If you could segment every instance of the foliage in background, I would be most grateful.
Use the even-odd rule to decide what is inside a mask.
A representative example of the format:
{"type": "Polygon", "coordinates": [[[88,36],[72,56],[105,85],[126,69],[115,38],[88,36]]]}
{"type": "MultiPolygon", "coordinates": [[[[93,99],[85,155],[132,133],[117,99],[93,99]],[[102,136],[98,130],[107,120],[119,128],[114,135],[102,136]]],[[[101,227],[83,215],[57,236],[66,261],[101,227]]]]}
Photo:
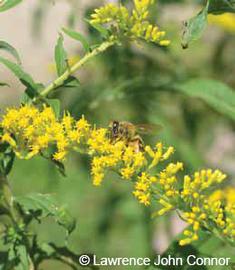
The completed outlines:
{"type": "MultiPolygon", "coordinates": [[[[67,109],[77,118],[84,113],[93,122],[105,125],[109,120],[118,116],[120,120],[127,117],[134,122],[162,122],[164,129],[160,136],[165,142],[176,147],[176,158],[184,161],[186,173],[192,175],[192,169],[196,170],[203,167],[205,163],[205,151],[211,139],[213,129],[219,121],[224,122],[233,128],[235,98],[233,88],[223,83],[217,79],[227,80],[227,73],[217,75],[216,67],[220,67],[223,57],[220,46],[225,46],[223,42],[216,47],[215,56],[216,65],[209,66],[206,72],[201,70],[202,63],[197,67],[185,68],[182,60],[174,49],[161,48],[157,45],[149,44],[147,48],[141,43],[142,49],[128,43],[126,37],[133,39],[128,27],[133,27],[128,20],[123,22],[118,9],[107,9],[115,19],[104,26],[102,20],[95,30],[89,27],[89,41],[76,31],[69,28],[63,29],[67,35],[82,43],[85,53],[84,59],[70,65],[67,60],[68,56],[63,47],[63,37],[59,37],[55,51],[55,56],[58,78],[48,86],[44,86],[34,81],[18,64],[19,60],[15,50],[9,44],[2,42],[0,47],[12,54],[16,59],[16,63],[0,57],[1,62],[15,73],[24,85],[26,89],[21,102],[25,104],[33,104],[40,107],[42,103],[52,107],[58,118],[60,114],[59,102],[65,95],[70,102],[62,105],[67,109]],[[82,84],[71,74],[89,60],[110,47],[112,47],[95,62],[88,71],[94,76],[94,81],[88,81],[82,84]],[[92,46],[89,44],[102,44],[101,40],[106,42],[104,46],[92,46]],[[123,45],[113,47],[114,42],[123,45]],[[208,120],[212,126],[208,128],[208,120]]],[[[23,214],[23,220],[11,231],[12,225],[7,225],[5,244],[9,246],[10,258],[5,252],[2,257],[10,263],[9,268],[12,264],[23,265],[33,264],[38,265],[45,259],[59,259],[76,269],[79,256],[69,251],[67,247],[61,248],[51,243],[42,245],[35,238],[28,235],[28,225],[34,220],[43,220],[48,216],[54,218],[56,222],[66,228],[67,232],[71,232],[74,227],[74,221],[64,209],[55,211],[55,203],[49,195],[27,195],[22,198],[16,196],[14,205],[17,209],[17,213],[9,215],[14,225],[14,215],[23,214]],[[36,255],[29,258],[26,251],[30,249],[36,255]],[[30,241],[25,248],[25,241],[27,237],[30,241]]],[[[233,11],[233,1],[211,1],[196,18],[185,24],[186,29],[182,39],[185,48],[192,39],[198,38],[205,29],[207,13],[220,13],[226,11],[233,11]]],[[[220,226],[229,225],[229,220],[224,220],[227,214],[219,215],[220,209],[224,210],[224,204],[234,205],[232,197],[223,196],[218,191],[210,201],[214,213],[219,212],[215,222],[220,226]],[[222,203],[217,205],[216,200],[222,203]]],[[[198,244],[192,247],[193,252],[204,255],[209,249],[204,248],[205,242],[209,245],[211,240],[217,252],[222,249],[228,250],[221,241],[208,234],[206,230],[198,244]]],[[[125,199],[110,187],[109,194],[102,194],[108,199],[101,207],[110,203],[110,207],[107,212],[111,216],[125,199]]],[[[5,175],[9,173],[14,159],[14,154],[8,144],[3,144],[1,168],[5,175]]],[[[145,27],[135,34],[134,39],[142,38],[146,39],[147,29],[154,21],[156,12],[161,13],[161,8],[171,1],[164,1],[161,6],[149,13],[151,24],[142,21],[145,27]]],[[[146,210],[144,217],[140,214],[139,219],[145,220],[145,240],[151,241],[151,225],[152,221],[148,222],[150,215],[146,210]]],[[[100,227],[100,234],[105,232],[108,240],[108,230],[110,222],[108,215],[101,219],[96,228],[100,227]]],[[[183,218],[189,220],[196,227],[197,220],[202,213],[195,208],[195,212],[190,212],[183,218]]],[[[61,162],[51,158],[51,151],[45,156],[65,175],[64,167],[61,162]]],[[[173,242],[170,248],[170,254],[179,252],[183,253],[187,251],[179,247],[173,242]]],[[[12,202],[5,201],[4,209],[12,208],[12,202]]],[[[87,172],[87,159],[79,160],[87,172]]],[[[189,47],[188,55],[192,58],[192,51],[197,49],[189,47]]],[[[186,239],[192,238],[191,232],[186,230],[186,239]]],[[[147,256],[152,256],[152,250],[146,248],[147,256]]],[[[7,184],[3,181],[4,190],[8,193],[7,184]]],[[[150,3],[150,1],[135,1],[139,3],[150,3]]],[[[195,179],[188,181],[194,183],[195,179]]],[[[174,39],[172,43],[178,42],[174,39]]],[[[53,188],[49,190],[54,192],[53,188]]]]}

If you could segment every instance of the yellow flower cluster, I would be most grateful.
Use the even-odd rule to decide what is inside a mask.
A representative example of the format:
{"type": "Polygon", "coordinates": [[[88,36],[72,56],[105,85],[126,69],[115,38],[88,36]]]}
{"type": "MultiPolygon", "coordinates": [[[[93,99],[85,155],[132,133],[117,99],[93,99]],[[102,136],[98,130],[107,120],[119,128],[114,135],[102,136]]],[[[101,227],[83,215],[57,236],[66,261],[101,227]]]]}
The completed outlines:
{"type": "Polygon", "coordinates": [[[120,40],[124,37],[127,37],[132,40],[142,39],[146,41],[157,43],[162,46],[168,46],[170,43],[170,41],[165,39],[164,40],[165,32],[159,30],[158,26],[151,24],[148,19],[149,11],[150,6],[155,2],[152,0],[134,0],[134,8],[130,13],[127,8],[121,4],[117,5],[117,4],[110,3],[100,8],[96,9],[92,15],[90,20],[91,24],[105,25],[110,30],[111,34],[111,38],[120,40]]]}
{"type": "Polygon", "coordinates": [[[209,14],[208,17],[208,22],[211,24],[219,26],[225,30],[226,31],[231,33],[235,33],[235,15],[231,13],[224,13],[219,15],[215,15],[209,14]]]}
{"type": "Polygon", "coordinates": [[[199,172],[195,172],[194,175],[193,180],[190,176],[186,175],[184,178],[184,182],[183,191],[181,192],[182,196],[185,200],[191,200],[192,198],[196,199],[200,197],[201,192],[207,189],[212,186],[212,185],[221,183],[225,178],[226,176],[219,171],[220,170],[215,170],[214,172],[211,170],[202,170],[199,172]]]}
{"type": "Polygon", "coordinates": [[[221,205],[226,205],[226,209],[225,210],[230,212],[235,215],[235,187],[226,187],[226,188],[222,190],[220,189],[216,190],[212,195],[210,195],[209,199],[209,203],[211,204],[215,203],[219,201],[221,202],[221,205]]]}
{"type": "Polygon", "coordinates": [[[56,150],[53,154],[53,159],[59,161],[63,161],[71,148],[78,146],[82,138],[86,136],[90,126],[83,116],[79,121],[75,121],[69,114],[65,114],[60,122],[57,120],[54,112],[51,107],[44,106],[41,110],[32,106],[23,106],[16,109],[8,109],[1,122],[1,126],[4,132],[0,141],[9,143],[18,157],[22,159],[29,159],[38,154],[45,155],[50,145],[51,146],[55,146],[56,150]]]}
{"type": "Polygon", "coordinates": [[[233,240],[235,236],[235,188],[233,187],[228,187],[223,190],[217,190],[211,195],[210,196],[208,200],[208,209],[210,213],[214,218],[214,220],[217,225],[219,229],[220,234],[222,234],[224,238],[228,238],[228,240],[233,241],[233,240]]]}
{"type": "Polygon", "coordinates": [[[180,245],[186,245],[198,239],[198,231],[202,228],[212,231],[231,242],[235,242],[235,189],[215,190],[216,186],[224,181],[227,176],[220,171],[208,169],[196,172],[191,176],[182,174],[184,164],[180,162],[173,163],[168,161],[174,152],[174,147],[165,148],[160,141],[153,147],[146,145],[143,151],[137,151],[134,146],[123,140],[110,140],[110,131],[105,128],[92,127],[83,116],[80,120],[76,120],[65,112],[61,119],[57,119],[52,108],[43,105],[41,109],[28,105],[17,108],[7,109],[0,123],[2,134],[0,138],[0,143],[8,143],[19,158],[29,159],[36,155],[46,156],[61,162],[65,160],[68,153],[74,151],[87,154],[92,157],[91,166],[91,173],[94,185],[99,187],[108,171],[113,171],[119,174],[122,179],[132,181],[134,185],[133,195],[137,198],[139,202],[147,206],[154,200],[159,203],[160,208],[156,211],[155,215],[162,215],[176,208],[181,216],[190,226],[184,231],[185,238],[180,241],[180,245]],[[211,189],[215,191],[212,195],[211,189]]]}
{"type": "Polygon", "coordinates": [[[209,169],[207,170],[202,170],[199,172],[195,172],[193,177],[186,175],[184,178],[183,188],[180,194],[181,199],[188,205],[190,206],[190,211],[183,212],[182,215],[186,222],[190,224],[193,230],[188,229],[183,232],[186,238],[180,241],[180,245],[185,245],[190,243],[198,239],[198,231],[200,227],[209,229],[214,229],[220,226],[218,221],[217,210],[212,208],[209,189],[219,184],[225,180],[226,176],[225,174],[218,170],[213,171],[209,169]],[[215,224],[214,228],[210,224],[215,224]],[[208,228],[208,223],[210,226],[208,228]]]}
{"type": "Polygon", "coordinates": [[[150,175],[146,172],[142,172],[140,176],[138,176],[135,186],[135,191],[133,191],[134,196],[142,203],[147,206],[148,205],[150,204],[151,190],[151,188],[152,184],[156,182],[156,177],[150,175]]]}

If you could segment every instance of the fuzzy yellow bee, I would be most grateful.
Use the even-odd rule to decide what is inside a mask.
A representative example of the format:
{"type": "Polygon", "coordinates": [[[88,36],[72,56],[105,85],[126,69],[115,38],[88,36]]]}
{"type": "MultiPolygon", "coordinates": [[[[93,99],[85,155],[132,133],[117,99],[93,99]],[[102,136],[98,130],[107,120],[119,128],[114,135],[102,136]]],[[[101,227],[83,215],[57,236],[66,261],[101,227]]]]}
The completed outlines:
{"type": "Polygon", "coordinates": [[[111,121],[109,125],[110,134],[110,138],[112,142],[115,142],[121,140],[125,141],[128,146],[132,146],[135,150],[135,152],[138,152],[143,150],[144,142],[140,134],[147,134],[152,133],[155,131],[160,131],[158,130],[162,128],[161,127],[160,125],[144,124],[140,124],[136,125],[126,121],[118,121],[114,120],[116,121],[111,121]]]}

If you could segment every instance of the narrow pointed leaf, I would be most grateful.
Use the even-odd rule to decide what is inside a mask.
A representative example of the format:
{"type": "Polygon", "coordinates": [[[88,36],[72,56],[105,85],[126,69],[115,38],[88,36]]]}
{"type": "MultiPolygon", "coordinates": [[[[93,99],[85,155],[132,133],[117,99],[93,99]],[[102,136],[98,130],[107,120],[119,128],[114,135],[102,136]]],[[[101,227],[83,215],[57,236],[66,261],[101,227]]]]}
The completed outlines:
{"type": "Polygon", "coordinates": [[[99,32],[104,39],[106,39],[109,35],[109,33],[107,29],[101,25],[99,24],[91,23],[88,19],[87,21],[88,23],[99,32]]]}
{"type": "Polygon", "coordinates": [[[190,42],[194,41],[200,38],[207,24],[207,19],[208,7],[208,3],[207,6],[200,11],[196,16],[184,22],[184,27],[185,27],[182,38],[182,46],[183,48],[187,48],[190,42]]]}
{"type": "Polygon", "coordinates": [[[22,67],[17,64],[14,63],[9,60],[2,57],[0,57],[0,63],[1,63],[14,73],[17,78],[25,85],[27,86],[30,85],[33,89],[37,89],[38,88],[38,84],[34,82],[34,81],[31,76],[22,69],[22,67]]]}
{"type": "Polygon", "coordinates": [[[64,36],[60,35],[57,41],[57,44],[55,48],[55,59],[57,71],[58,76],[62,75],[66,70],[68,68],[67,59],[67,54],[63,46],[63,37],[64,36]]]}
{"type": "Polygon", "coordinates": [[[28,260],[29,255],[28,254],[25,246],[23,245],[18,245],[16,249],[17,249],[17,255],[19,259],[19,264],[13,269],[18,270],[28,270],[30,269],[29,258],[28,260]]]}
{"type": "Polygon", "coordinates": [[[175,90],[183,93],[191,97],[198,98],[202,100],[212,107],[213,109],[222,114],[235,121],[235,91],[225,84],[221,82],[215,80],[205,79],[193,79],[186,82],[175,86],[175,90]]]}
{"type": "Polygon", "coordinates": [[[8,86],[9,88],[10,85],[4,82],[0,82],[0,87],[8,86]]]}
{"type": "Polygon", "coordinates": [[[22,2],[22,0],[2,0],[4,1],[0,2],[0,12],[3,12],[7,10],[12,8],[22,2]]]}
{"type": "Polygon", "coordinates": [[[63,32],[69,36],[70,37],[78,41],[80,41],[83,46],[83,47],[87,53],[88,51],[89,53],[90,48],[89,44],[85,37],[81,34],[77,32],[70,29],[64,28],[63,27],[63,32]]]}
{"type": "Polygon", "coordinates": [[[60,100],[58,99],[46,99],[47,102],[53,110],[57,118],[59,118],[60,114],[60,100]]]}
{"type": "Polygon", "coordinates": [[[6,51],[12,55],[16,60],[18,64],[21,64],[21,61],[18,53],[16,49],[8,43],[4,41],[0,40],[0,50],[2,50],[6,51]]]}

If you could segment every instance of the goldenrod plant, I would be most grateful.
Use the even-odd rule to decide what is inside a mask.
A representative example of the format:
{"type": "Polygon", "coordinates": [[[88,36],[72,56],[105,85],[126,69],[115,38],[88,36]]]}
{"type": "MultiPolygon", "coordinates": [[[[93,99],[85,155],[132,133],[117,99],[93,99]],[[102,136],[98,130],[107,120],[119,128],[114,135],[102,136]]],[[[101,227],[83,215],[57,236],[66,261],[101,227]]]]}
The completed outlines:
{"type": "Polygon", "coordinates": [[[117,172],[123,180],[128,180],[133,182],[134,186],[133,194],[144,206],[149,206],[151,201],[157,201],[161,207],[154,215],[163,215],[172,210],[178,209],[182,218],[190,225],[191,230],[188,229],[184,231],[185,238],[180,240],[180,245],[186,245],[198,239],[198,230],[202,227],[206,227],[210,232],[215,232],[222,238],[227,239],[228,242],[234,243],[235,224],[233,221],[235,208],[229,200],[226,204],[222,198],[215,201],[219,190],[212,195],[207,193],[211,187],[215,187],[225,180],[226,176],[219,170],[206,169],[195,172],[192,176],[188,175],[177,177],[177,173],[183,170],[183,162],[167,163],[161,170],[157,169],[159,163],[165,163],[174,152],[174,147],[165,148],[161,142],[156,143],[155,147],[145,146],[144,151],[138,152],[131,146],[127,146],[125,140],[122,140],[112,143],[108,135],[108,130],[104,128],[97,128],[93,127],[83,117],[77,121],[69,115],[65,113],[62,119],[57,120],[56,116],[51,107],[44,107],[41,111],[35,107],[26,105],[16,109],[9,109],[3,117],[1,124],[3,131],[1,141],[10,145],[16,156],[22,159],[29,159],[37,155],[46,156],[49,148],[55,147],[56,151],[51,153],[53,160],[61,162],[65,160],[69,152],[74,151],[84,153],[92,157],[91,164],[91,172],[94,186],[100,186],[107,171],[108,170],[113,170],[117,172]]]}
{"type": "MultiPolygon", "coordinates": [[[[47,85],[36,82],[22,67],[20,58],[16,50],[5,41],[0,41],[0,48],[11,54],[16,61],[0,56],[0,63],[12,71],[26,89],[17,105],[8,107],[1,111],[0,131],[0,206],[2,245],[3,249],[0,253],[0,269],[48,269],[47,260],[57,260],[75,270],[83,266],[80,257],[88,251],[82,249],[78,252],[70,247],[71,236],[77,231],[76,221],[65,206],[58,206],[54,195],[38,193],[18,195],[10,187],[9,180],[14,170],[15,163],[28,164],[34,160],[43,160],[57,169],[64,177],[70,158],[75,156],[76,164],[79,159],[90,181],[87,180],[90,189],[94,186],[97,191],[112,186],[117,184],[128,186],[127,192],[129,200],[137,201],[139,209],[146,214],[141,216],[146,226],[171,214],[175,214],[186,224],[176,241],[171,237],[169,247],[163,254],[176,256],[184,253],[187,248],[201,252],[200,245],[208,240],[223,248],[233,249],[235,245],[235,196],[231,173],[225,173],[224,166],[214,166],[199,157],[196,143],[198,134],[196,116],[200,115],[200,124],[207,113],[211,119],[215,110],[217,122],[218,113],[228,118],[230,122],[235,121],[235,96],[230,87],[216,80],[199,78],[187,79],[187,70],[178,63],[176,56],[167,55],[174,40],[170,42],[170,34],[155,23],[156,2],[152,0],[134,0],[124,4],[122,0],[93,9],[87,20],[91,37],[87,38],[72,28],[63,28],[59,36],[55,48],[56,78],[47,85]],[[131,100],[126,111],[131,108],[138,114],[138,108],[144,106],[139,119],[144,111],[151,111],[151,119],[162,122],[165,136],[148,140],[143,139],[137,130],[131,131],[126,127],[133,125],[128,122],[111,121],[111,124],[101,125],[95,121],[88,120],[92,114],[92,109],[100,108],[101,113],[107,112],[104,103],[111,100],[114,104],[123,102],[124,97],[131,100]],[[48,217],[52,219],[65,230],[63,247],[52,239],[42,243],[35,223],[41,224],[48,217]],[[98,66],[90,66],[91,70],[98,73],[94,85],[82,86],[75,72],[100,55],[99,61],[95,62],[98,66]],[[85,52],[83,56],[74,58],[72,62],[63,46],[64,35],[81,43],[85,52]],[[61,109],[62,92],[68,94],[70,88],[79,90],[74,106],[61,109]],[[213,110],[204,108],[200,111],[202,105],[198,102],[194,113],[191,98],[200,98],[213,110]],[[173,106],[177,107],[173,121],[165,120],[173,106]],[[173,123],[179,127],[175,132],[170,132],[169,123],[173,123]],[[125,54],[125,62],[121,62],[119,53],[125,54]],[[100,72],[106,73],[108,79],[100,76],[100,72]],[[157,73],[158,79],[154,81],[151,76],[157,73]],[[108,87],[104,87],[108,80],[113,81],[108,87]],[[182,132],[187,125],[191,127],[186,132],[182,132]],[[105,100],[102,106],[98,105],[101,99],[105,100]],[[79,102],[79,114],[75,113],[79,102]],[[190,97],[186,105],[185,97],[190,97]]],[[[233,6],[214,4],[209,0],[201,13],[187,23],[182,43],[186,48],[189,42],[199,36],[204,28],[208,13],[216,14],[232,10],[233,6]]],[[[8,10],[22,1],[0,1],[0,12],[8,10]]],[[[89,261],[86,266],[91,269],[99,269],[93,263],[92,257],[93,251],[89,252],[89,261]]],[[[97,227],[104,232],[109,220],[97,227]]],[[[224,15],[227,19],[228,29],[232,29],[230,16],[224,15]]],[[[207,124],[202,127],[207,135],[211,132],[207,124]]],[[[77,197],[83,194],[77,183],[76,189],[77,197]]],[[[114,208],[109,208],[108,215],[113,215],[114,208]]],[[[80,172],[76,177],[76,183],[80,181],[80,172]]],[[[6,82],[0,82],[0,86],[7,86],[6,82]]],[[[153,258],[151,250],[146,256],[153,258]]],[[[158,269],[167,269],[160,265],[158,269]]],[[[226,21],[219,21],[223,26],[226,21]]],[[[27,178],[27,170],[23,176],[27,178]]],[[[117,201],[116,197],[109,200],[117,201]]],[[[195,72],[189,71],[190,76],[195,72]]],[[[111,195],[104,193],[106,197],[111,195]]]]}

